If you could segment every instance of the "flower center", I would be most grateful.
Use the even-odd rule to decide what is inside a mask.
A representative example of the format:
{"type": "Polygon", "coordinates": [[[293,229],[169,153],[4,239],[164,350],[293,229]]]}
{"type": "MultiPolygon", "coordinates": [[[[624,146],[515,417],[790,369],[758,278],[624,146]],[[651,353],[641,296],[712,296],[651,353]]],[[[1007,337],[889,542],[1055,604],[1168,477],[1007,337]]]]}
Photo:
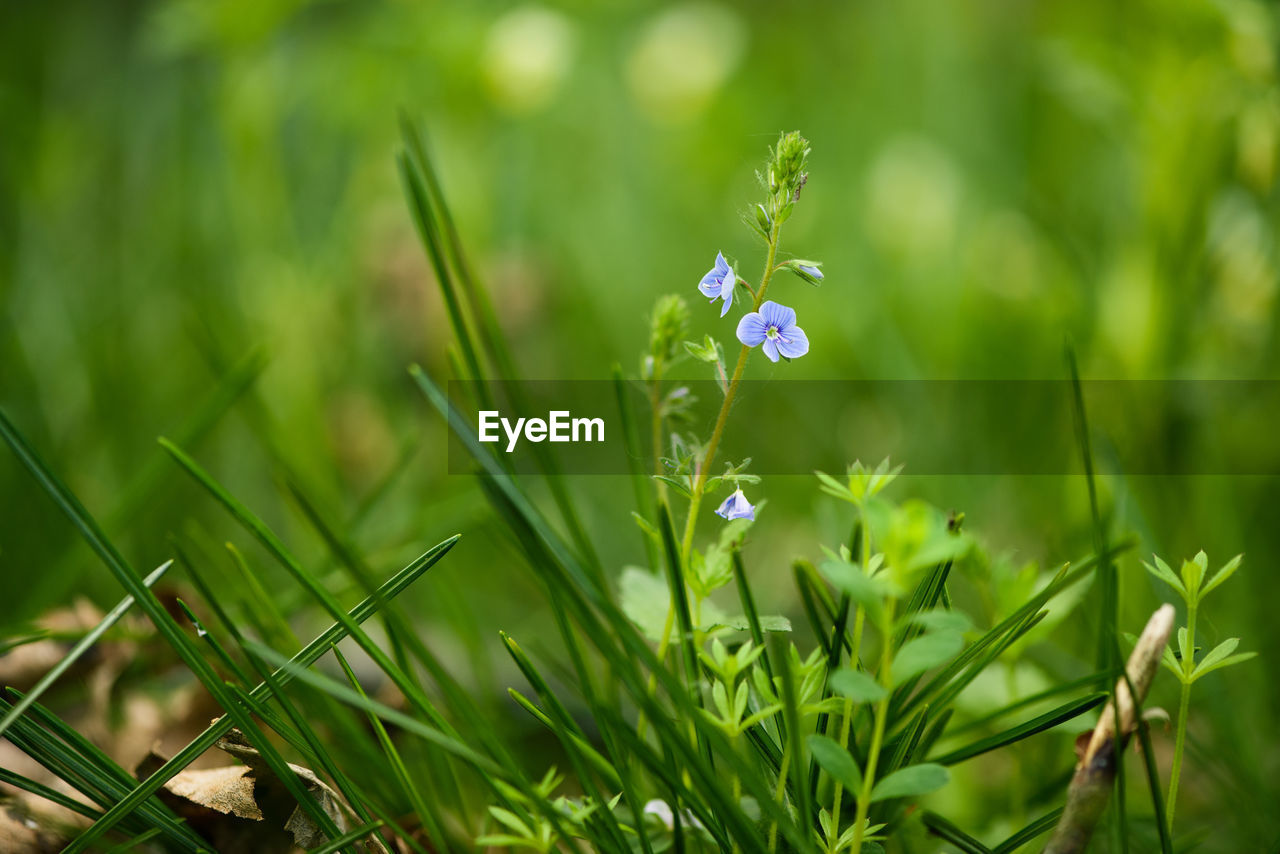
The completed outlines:
{"type": "Polygon", "coordinates": [[[769,339],[776,339],[779,335],[778,326],[771,326],[767,328],[766,334],[769,339]]]}

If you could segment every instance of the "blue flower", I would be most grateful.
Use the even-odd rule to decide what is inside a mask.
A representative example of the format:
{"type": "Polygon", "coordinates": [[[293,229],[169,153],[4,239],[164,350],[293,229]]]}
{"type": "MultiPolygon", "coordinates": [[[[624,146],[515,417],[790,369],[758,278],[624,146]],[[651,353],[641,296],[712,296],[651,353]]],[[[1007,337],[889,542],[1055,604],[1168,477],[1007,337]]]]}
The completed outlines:
{"type": "Polygon", "coordinates": [[[744,518],[754,521],[755,506],[748,502],[740,487],[734,493],[725,500],[715,512],[720,516],[728,520],[744,518]]]}
{"type": "Polygon", "coordinates": [[[714,266],[701,280],[698,287],[702,294],[710,298],[712,302],[719,298],[723,298],[722,317],[729,312],[737,280],[736,274],[732,267],[727,263],[722,254],[718,252],[714,266]]]}
{"type": "Polygon", "coordinates": [[[789,359],[801,357],[809,351],[809,343],[803,330],[796,326],[796,314],[794,310],[771,301],[766,301],[760,307],[760,311],[747,314],[740,321],[736,331],[738,339],[748,347],[762,346],[763,352],[772,362],[777,362],[780,355],[789,359]]]}

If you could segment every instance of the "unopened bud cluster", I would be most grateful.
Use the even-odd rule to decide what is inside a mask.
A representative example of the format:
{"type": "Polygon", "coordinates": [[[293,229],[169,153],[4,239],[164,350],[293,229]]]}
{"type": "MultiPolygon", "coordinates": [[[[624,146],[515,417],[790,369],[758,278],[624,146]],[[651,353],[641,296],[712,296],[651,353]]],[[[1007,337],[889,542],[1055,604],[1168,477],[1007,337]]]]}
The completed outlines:
{"type": "Polygon", "coordinates": [[[771,218],[781,222],[789,215],[791,206],[799,200],[801,191],[808,177],[805,170],[810,149],[808,141],[796,130],[781,135],[771,154],[767,169],[766,182],[769,193],[769,199],[766,208],[771,218]]]}

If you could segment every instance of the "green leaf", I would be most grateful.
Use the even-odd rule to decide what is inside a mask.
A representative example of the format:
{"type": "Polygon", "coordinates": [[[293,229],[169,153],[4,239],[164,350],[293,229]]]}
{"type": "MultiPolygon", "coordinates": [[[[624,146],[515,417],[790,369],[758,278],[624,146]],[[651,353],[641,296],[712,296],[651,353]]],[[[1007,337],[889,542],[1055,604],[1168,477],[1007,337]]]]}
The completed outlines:
{"type": "Polygon", "coordinates": [[[1185,598],[1187,592],[1182,582],[1167,564],[1159,557],[1153,554],[1154,565],[1143,561],[1143,565],[1151,575],[1167,584],[1185,598]]]}
{"type": "Polygon", "coordinates": [[[807,739],[807,743],[815,760],[822,769],[851,792],[860,792],[863,784],[861,774],[851,754],[831,738],[820,734],[812,734],[807,739]]]}
{"type": "Polygon", "coordinates": [[[915,797],[935,791],[945,786],[950,780],[950,773],[944,766],[931,763],[925,763],[904,768],[889,775],[878,782],[873,789],[870,801],[874,802],[903,797],[915,797]]]}
{"type": "Polygon", "coordinates": [[[695,549],[690,556],[688,580],[690,588],[697,594],[699,599],[704,599],[733,580],[733,572],[731,564],[731,551],[714,542],[704,554],[695,549]]]}
{"type": "Polygon", "coordinates": [[[1195,662],[1194,657],[1195,650],[1190,647],[1189,633],[1187,627],[1183,626],[1178,628],[1176,634],[1178,646],[1178,654],[1183,666],[1189,672],[1195,662]]]}
{"type": "Polygon", "coordinates": [[[840,591],[847,594],[854,603],[863,607],[872,621],[878,621],[883,601],[889,593],[888,587],[881,579],[869,577],[861,566],[842,560],[827,560],[818,566],[823,575],[840,591]]]}
{"type": "Polygon", "coordinates": [[[855,702],[864,703],[876,702],[886,695],[886,690],[867,673],[849,668],[842,668],[834,673],[829,677],[828,684],[832,691],[855,702]]]}
{"type": "Polygon", "coordinates": [[[1186,682],[1186,676],[1179,661],[1170,646],[1167,644],[1162,652],[1161,664],[1178,678],[1180,682],[1186,682]]]}
{"type": "Polygon", "coordinates": [[[1239,645],[1240,639],[1232,637],[1225,640],[1208,653],[1195,668],[1192,673],[1192,679],[1195,679],[1200,671],[1212,668],[1215,664],[1231,655],[1239,645]]]}
{"type": "Polygon", "coordinates": [[[706,335],[702,343],[690,341],[683,342],[684,348],[693,358],[706,363],[713,363],[719,360],[719,348],[717,343],[710,335],[706,335]]]}
{"type": "Polygon", "coordinates": [[[973,629],[973,624],[967,615],[962,612],[943,608],[933,610],[917,612],[907,616],[903,622],[907,624],[916,624],[928,631],[963,633],[973,629]]]}
{"type": "MultiPolygon", "coordinates": [[[[739,631],[746,631],[752,628],[750,619],[744,615],[734,615],[725,617],[719,617],[714,622],[699,628],[703,630],[721,627],[739,631]]],[[[778,615],[762,615],[758,616],[759,628],[764,632],[792,632],[792,625],[788,617],[778,615]]],[[[705,619],[709,603],[703,603],[704,619],[705,619]]]]}
{"type": "Polygon", "coordinates": [[[1240,566],[1243,558],[1242,554],[1236,556],[1216,572],[1215,574],[1199,593],[1199,598],[1201,599],[1232,576],[1240,566]]]}
{"type": "Polygon", "coordinates": [[[1238,643],[1238,639],[1232,638],[1222,644],[1205,657],[1200,663],[1190,677],[1190,681],[1194,681],[1215,670],[1231,666],[1253,658],[1257,656],[1257,652],[1249,652],[1232,655],[1227,655],[1238,643]],[[1215,658],[1214,656],[1230,643],[1230,646],[1222,655],[1215,658]]]}
{"type": "Polygon", "coordinates": [[[686,498],[691,498],[691,493],[687,484],[679,479],[664,475],[653,475],[654,479],[661,481],[669,485],[686,498]]]}
{"type": "Polygon", "coordinates": [[[916,638],[903,645],[895,654],[891,668],[892,682],[895,685],[943,664],[959,653],[964,647],[963,637],[953,632],[933,632],[916,638]]]}
{"type": "Polygon", "coordinates": [[[821,484],[821,490],[827,494],[839,499],[850,503],[857,504],[858,502],[848,486],[840,482],[833,477],[822,472],[814,472],[821,484]]]}
{"type": "Polygon", "coordinates": [[[1192,559],[1183,561],[1181,575],[1185,589],[1192,598],[1198,600],[1200,596],[1200,588],[1207,569],[1207,554],[1202,550],[1192,559]]]}
{"type": "Polygon", "coordinates": [[[670,591],[665,580],[643,569],[634,566],[624,568],[619,584],[621,607],[628,618],[651,640],[660,640],[664,632],[670,607],[670,591]]]}

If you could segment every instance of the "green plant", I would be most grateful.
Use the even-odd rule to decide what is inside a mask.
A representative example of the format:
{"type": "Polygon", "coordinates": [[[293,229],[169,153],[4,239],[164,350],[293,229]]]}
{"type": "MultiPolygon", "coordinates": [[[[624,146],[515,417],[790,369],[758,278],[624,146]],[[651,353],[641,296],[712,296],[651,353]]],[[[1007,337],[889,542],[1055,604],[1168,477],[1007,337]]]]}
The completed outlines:
{"type": "Polygon", "coordinates": [[[1182,599],[1186,609],[1186,625],[1177,629],[1177,649],[1166,647],[1161,663],[1180,682],[1180,700],[1175,724],[1176,730],[1173,758],[1165,811],[1168,823],[1172,827],[1176,808],[1190,707],[1191,687],[1196,681],[1214,671],[1241,663],[1256,656],[1255,652],[1235,653],[1240,641],[1235,637],[1224,640],[1196,662],[1196,631],[1200,607],[1205,597],[1231,577],[1240,567],[1243,556],[1237,555],[1208,577],[1208,556],[1202,550],[1194,558],[1183,561],[1179,575],[1175,573],[1164,560],[1153,555],[1154,563],[1143,563],[1148,572],[1172,588],[1182,599]]]}
{"type": "MultiPolygon", "coordinates": [[[[528,687],[508,689],[515,707],[556,743],[556,766],[536,768],[416,629],[396,598],[455,547],[458,536],[445,538],[381,584],[345,524],[331,522],[272,447],[288,495],[325,557],[308,561],[177,442],[160,441],[171,462],[234,523],[253,549],[212,550],[198,529],[174,537],[175,559],[196,591],[173,612],[150,589],[168,564],[144,579],[7,417],[0,415],[0,435],[128,593],[128,597],[25,697],[12,691],[1,705],[0,732],[84,796],[74,800],[8,770],[2,780],[65,805],[91,822],[68,842],[71,853],[114,843],[201,852],[210,845],[156,795],[212,746],[252,763],[253,774],[278,782],[294,800],[313,850],[379,850],[393,834],[409,850],[467,851],[481,845],[538,851],[858,852],[905,847],[929,832],[969,852],[1012,851],[1049,831],[1061,813],[1059,784],[1027,797],[1043,814],[991,848],[917,802],[948,785],[955,766],[1039,736],[1066,747],[1056,729],[1102,705],[1115,671],[1084,672],[977,716],[960,702],[977,681],[1064,602],[1063,593],[1100,574],[1113,594],[1115,562],[1133,543],[1107,541],[1098,526],[1096,553],[1028,581],[1013,604],[980,616],[960,605],[960,593],[982,601],[991,560],[961,521],[917,500],[891,501],[886,492],[899,474],[889,463],[850,466],[842,478],[818,474],[817,491],[838,502],[848,536],[793,561],[792,576],[810,639],[780,615],[761,612],[751,535],[770,518],[741,491],[767,487],[742,461],[710,474],[750,352],[757,347],[771,359],[802,356],[809,346],[791,315],[771,313],[763,296],[776,272],[787,271],[814,285],[825,278],[816,261],[778,261],[779,234],[806,182],[807,141],[785,133],[761,176],[767,197],[748,220],[767,244],[764,273],[754,289],[722,257],[703,283],[728,305],[739,286],[753,298],[737,364],[728,375],[720,342],[685,343],[686,312],[680,299],[660,301],[641,374],[652,406],[647,432],[630,406],[621,368],[614,368],[620,415],[634,460],[653,459],[664,468],[652,480],[637,471],[634,514],[609,506],[610,534],[638,522],[649,564],[617,571],[603,564],[571,490],[545,446],[531,446],[540,476],[517,476],[506,459],[479,442],[467,412],[422,368],[411,368],[412,379],[470,457],[489,507],[542,591],[563,656],[503,633],[500,641],[528,687]],[[132,605],[137,607],[225,714],[139,781],[37,700],[132,605]],[[681,434],[682,399],[669,377],[681,349],[712,366],[724,396],[709,438],[681,434]],[[725,520],[701,550],[697,541],[702,498],[722,485],[735,488],[717,512],[725,520]],[[293,616],[304,607],[325,613],[332,624],[291,656],[293,616]],[[375,695],[337,647],[354,643],[400,701],[375,695]],[[265,557],[292,581],[297,606],[257,584],[253,561],[265,557]],[[327,810],[307,785],[322,775],[338,808],[327,810]],[[684,524],[677,527],[669,502],[674,495],[689,499],[684,524]],[[212,576],[223,571],[242,582],[235,598],[212,576]],[[362,624],[377,617],[385,647],[362,624]],[[333,651],[329,673],[313,668],[333,651]]],[[[407,124],[400,168],[412,214],[441,288],[456,340],[455,369],[478,405],[522,398],[515,363],[486,293],[473,276],[420,134],[407,124]]],[[[1179,677],[1185,682],[1175,768],[1180,767],[1189,686],[1200,674],[1242,660],[1232,645],[1193,666],[1196,606],[1236,568],[1232,562],[1202,588],[1203,559],[1178,580],[1160,561],[1152,571],[1179,587],[1190,608],[1179,677]]],[[[1051,781],[1071,773],[1066,749],[1050,753],[1041,771],[1051,781]]]]}

